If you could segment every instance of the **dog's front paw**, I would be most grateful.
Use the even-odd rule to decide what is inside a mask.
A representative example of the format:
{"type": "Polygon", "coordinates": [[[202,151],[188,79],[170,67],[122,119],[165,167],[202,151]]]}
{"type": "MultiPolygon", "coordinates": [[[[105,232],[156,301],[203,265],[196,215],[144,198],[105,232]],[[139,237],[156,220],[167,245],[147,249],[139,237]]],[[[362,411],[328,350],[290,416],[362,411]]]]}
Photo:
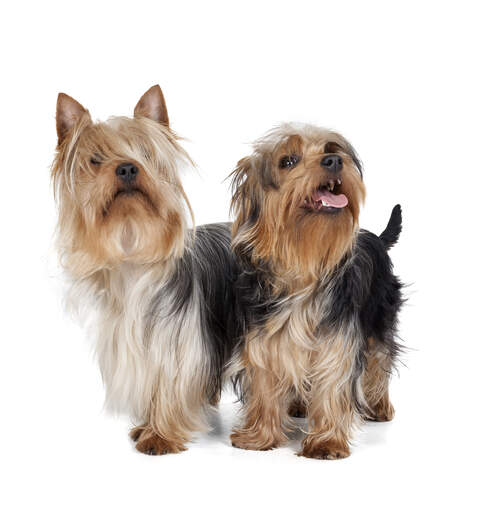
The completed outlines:
{"type": "Polygon", "coordinates": [[[350,454],[350,450],[348,444],[339,440],[331,439],[323,441],[309,440],[304,439],[302,451],[297,455],[312,458],[326,460],[333,460],[347,458],[350,454]]]}
{"type": "Polygon", "coordinates": [[[181,440],[167,439],[162,437],[148,428],[142,427],[137,427],[130,432],[131,438],[135,441],[137,441],[136,448],[139,452],[149,455],[163,455],[169,453],[178,453],[187,449],[181,440]]]}
{"type": "Polygon", "coordinates": [[[235,447],[247,450],[251,450],[264,451],[274,449],[282,444],[283,439],[276,439],[274,436],[265,434],[264,432],[246,429],[241,430],[237,429],[232,432],[230,437],[232,445],[235,447]]]}

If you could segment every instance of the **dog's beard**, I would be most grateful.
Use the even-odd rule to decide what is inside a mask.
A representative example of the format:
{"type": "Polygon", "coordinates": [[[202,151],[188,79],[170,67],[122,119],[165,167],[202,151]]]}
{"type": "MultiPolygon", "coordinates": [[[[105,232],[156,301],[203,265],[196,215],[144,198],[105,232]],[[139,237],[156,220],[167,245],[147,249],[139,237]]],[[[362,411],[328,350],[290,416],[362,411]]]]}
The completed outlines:
{"type": "Polygon", "coordinates": [[[140,264],[148,264],[180,257],[183,251],[186,226],[185,219],[177,210],[170,210],[162,216],[156,215],[141,205],[132,203],[117,208],[113,207],[105,219],[101,213],[95,215],[95,221],[87,223],[81,218],[67,219],[70,225],[60,224],[60,242],[62,246],[62,263],[74,277],[84,277],[102,269],[110,269],[124,262],[140,264]]]}
{"type": "Polygon", "coordinates": [[[257,222],[250,224],[237,232],[234,242],[234,247],[251,248],[252,261],[256,263],[267,262],[274,272],[287,278],[303,282],[318,279],[321,275],[332,270],[351,248],[358,225],[358,207],[349,203],[339,208],[321,207],[309,207],[305,203],[305,198],[318,188],[311,183],[307,188],[289,192],[281,196],[272,193],[266,197],[257,222]]]}
{"type": "Polygon", "coordinates": [[[149,245],[153,246],[156,242],[157,236],[152,237],[152,233],[148,240],[145,236],[151,231],[150,227],[132,218],[128,218],[123,221],[115,224],[111,231],[110,238],[113,242],[114,248],[114,253],[116,252],[120,260],[131,260],[138,259],[139,255],[146,252],[149,245]]]}
{"type": "Polygon", "coordinates": [[[183,236],[182,221],[179,215],[174,212],[169,214],[164,218],[144,212],[140,215],[128,215],[124,218],[117,218],[107,226],[103,235],[105,238],[103,242],[109,253],[113,262],[125,261],[139,263],[149,263],[165,259],[180,252],[183,242],[183,236]]]}
{"type": "Polygon", "coordinates": [[[125,257],[133,253],[134,249],[137,244],[137,238],[138,236],[134,227],[128,219],[124,224],[122,231],[121,238],[121,246],[125,257]]]}
{"type": "Polygon", "coordinates": [[[134,258],[136,254],[145,252],[149,246],[154,247],[159,236],[156,231],[164,232],[166,228],[158,215],[157,210],[147,194],[136,190],[126,192],[118,191],[113,198],[103,209],[103,226],[115,249],[119,257],[126,259],[134,258]]]}
{"type": "Polygon", "coordinates": [[[357,225],[349,210],[344,208],[336,210],[338,215],[325,213],[316,213],[306,210],[294,217],[293,221],[289,222],[286,228],[279,232],[277,247],[281,252],[282,267],[287,270],[293,269],[301,276],[316,278],[334,268],[343,257],[351,250],[357,225]]]}

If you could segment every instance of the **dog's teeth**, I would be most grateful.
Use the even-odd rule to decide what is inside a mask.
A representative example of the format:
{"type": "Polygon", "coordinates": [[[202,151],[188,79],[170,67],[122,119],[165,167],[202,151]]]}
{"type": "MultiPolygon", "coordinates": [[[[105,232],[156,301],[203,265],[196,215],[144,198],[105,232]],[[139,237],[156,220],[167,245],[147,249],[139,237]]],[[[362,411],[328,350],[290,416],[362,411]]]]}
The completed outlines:
{"type": "Polygon", "coordinates": [[[341,179],[339,177],[337,180],[337,185],[341,185],[342,183],[341,179]]]}
{"type": "Polygon", "coordinates": [[[334,180],[330,180],[328,186],[329,191],[332,191],[333,190],[335,186],[335,182],[334,180]]]}

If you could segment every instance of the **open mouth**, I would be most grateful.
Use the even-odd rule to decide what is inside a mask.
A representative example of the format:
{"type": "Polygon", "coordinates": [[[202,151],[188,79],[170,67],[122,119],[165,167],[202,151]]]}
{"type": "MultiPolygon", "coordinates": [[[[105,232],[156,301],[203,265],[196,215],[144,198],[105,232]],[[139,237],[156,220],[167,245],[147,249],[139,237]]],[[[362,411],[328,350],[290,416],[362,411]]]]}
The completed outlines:
{"type": "Polygon", "coordinates": [[[342,182],[340,178],[336,178],[327,181],[321,184],[317,189],[313,191],[311,195],[304,200],[303,207],[316,212],[337,213],[348,205],[348,198],[341,191],[341,186],[342,182]]]}

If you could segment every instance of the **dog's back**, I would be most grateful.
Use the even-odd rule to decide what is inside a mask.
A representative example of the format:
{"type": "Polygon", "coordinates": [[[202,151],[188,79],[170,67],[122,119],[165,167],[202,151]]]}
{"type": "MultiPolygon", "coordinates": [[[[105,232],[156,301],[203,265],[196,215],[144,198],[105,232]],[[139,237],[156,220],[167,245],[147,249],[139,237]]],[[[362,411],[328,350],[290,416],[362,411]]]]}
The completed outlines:
{"type": "Polygon", "coordinates": [[[222,370],[229,359],[237,340],[237,327],[240,323],[236,317],[236,304],[234,288],[237,272],[237,268],[234,256],[231,251],[231,223],[215,223],[198,226],[195,233],[194,248],[192,252],[193,269],[195,273],[195,282],[199,285],[202,296],[202,315],[209,342],[212,346],[213,385],[212,396],[216,396],[220,391],[222,370]]]}

